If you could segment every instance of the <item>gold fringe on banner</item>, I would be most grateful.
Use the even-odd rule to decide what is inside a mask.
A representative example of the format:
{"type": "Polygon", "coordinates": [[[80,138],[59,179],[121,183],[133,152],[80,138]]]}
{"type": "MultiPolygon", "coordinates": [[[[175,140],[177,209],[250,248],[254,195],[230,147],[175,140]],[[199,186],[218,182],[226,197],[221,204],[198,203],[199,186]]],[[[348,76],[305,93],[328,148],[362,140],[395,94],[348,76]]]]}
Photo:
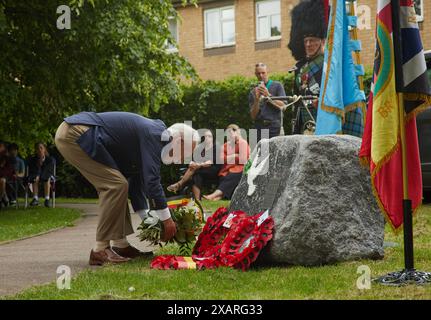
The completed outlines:
{"type": "Polygon", "coordinates": [[[429,108],[431,105],[431,98],[429,95],[416,93],[404,93],[404,100],[407,101],[412,102],[416,101],[420,101],[424,102],[406,115],[406,122],[410,120],[418,115],[422,112],[429,108]]]}
{"type": "Polygon", "coordinates": [[[359,101],[348,105],[344,107],[344,111],[339,108],[331,106],[328,106],[323,103],[322,102],[321,109],[327,112],[336,114],[342,118],[342,123],[344,124],[345,123],[345,119],[346,113],[351,112],[357,108],[361,108],[361,109],[365,107],[365,102],[361,101],[359,101]]]}

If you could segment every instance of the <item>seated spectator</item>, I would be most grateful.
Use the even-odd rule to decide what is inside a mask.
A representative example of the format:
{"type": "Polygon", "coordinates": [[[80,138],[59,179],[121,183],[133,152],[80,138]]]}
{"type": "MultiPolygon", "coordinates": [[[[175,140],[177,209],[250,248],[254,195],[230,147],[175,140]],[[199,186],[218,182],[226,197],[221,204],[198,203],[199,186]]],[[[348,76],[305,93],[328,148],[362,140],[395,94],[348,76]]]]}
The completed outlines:
{"type": "Polygon", "coordinates": [[[204,186],[208,186],[213,183],[218,185],[218,173],[222,167],[220,158],[219,157],[219,146],[215,143],[211,130],[206,130],[202,138],[203,140],[195,151],[200,152],[199,159],[193,159],[197,161],[191,161],[187,170],[182,178],[174,184],[170,185],[167,189],[172,192],[176,192],[184,188],[187,182],[192,181],[192,191],[195,199],[201,200],[201,191],[204,186]]]}
{"type": "Polygon", "coordinates": [[[25,173],[25,163],[23,159],[18,155],[19,149],[18,145],[15,143],[11,143],[8,148],[8,151],[9,155],[13,160],[15,164],[15,172],[17,177],[22,178],[24,177],[25,173]]]}
{"type": "Polygon", "coordinates": [[[236,124],[232,124],[227,127],[227,134],[228,136],[227,141],[223,146],[221,152],[221,157],[223,160],[223,166],[218,175],[219,175],[220,181],[217,189],[212,194],[203,196],[205,199],[214,201],[224,199],[231,199],[233,192],[239,183],[242,176],[242,172],[245,164],[249,158],[250,150],[248,143],[241,136],[240,129],[236,124]]]}
{"type": "Polygon", "coordinates": [[[9,200],[6,192],[7,180],[13,179],[15,174],[14,169],[14,164],[12,160],[8,155],[7,146],[5,142],[0,141],[0,207],[2,206],[6,207],[9,203],[9,200]]]}
{"type": "Polygon", "coordinates": [[[28,174],[28,182],[32,183],[33,199],[30,205],[35,206],[39,205],[39,200],[38,196],[39,192],[39,183],[43,183],[44,187],[44,192],[45,200],[44,204],[46,207],[50,207],[50,179],[54,173],[54,159],[49,156],[46,145],[40,142],[35,144],[35,155],[28,160],[29,171],[28,174]]]}
{"type": "MultiPolygon", "coordinates": [[[[23,179],[25,175],[25,164],[24,160],[20,157],[18,155],[18,151],[19,149],[17,144],[15,143],[11,143],[8,148],[8,152],[10,157],[14,163],[14,167],[15,173],[17,179],[23,179]]],[[[16,198],[15,200],[16,195],[14,190],[9,190],[8,195],[8,196],[10,200],[10,204],[12,205],[16,204],[16,198]]]]}

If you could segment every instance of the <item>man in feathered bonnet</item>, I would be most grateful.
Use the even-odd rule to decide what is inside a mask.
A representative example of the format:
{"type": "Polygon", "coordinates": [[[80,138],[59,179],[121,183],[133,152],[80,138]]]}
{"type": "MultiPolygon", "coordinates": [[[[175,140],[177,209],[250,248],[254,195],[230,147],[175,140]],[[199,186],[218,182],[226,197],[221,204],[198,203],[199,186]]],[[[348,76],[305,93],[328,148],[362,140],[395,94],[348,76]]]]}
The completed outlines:
{"type": "MultiPolygon", "coordinates": [[[[320,92],[320,87],[323,69],[324,57],[324,50],[327,25],[325,17],[325,8],[322,0],[304,0],[294,7],[291,14],[292,20],[290,39],[288,46],[291,51],[294,58],[298,61],[293,69],[295,72],[293,94],[298,95],[311,95],[318,96],[320,92]]],[[[297,104],[294,109],[294,119],[292,129],[292,134],[303,134],[306,130],[306,123],[312,120],[306,109],[301,105],[297,104]]],[[[309,111],[316,120],[318,100],[314,100],[309,106],[309,111]]]]}

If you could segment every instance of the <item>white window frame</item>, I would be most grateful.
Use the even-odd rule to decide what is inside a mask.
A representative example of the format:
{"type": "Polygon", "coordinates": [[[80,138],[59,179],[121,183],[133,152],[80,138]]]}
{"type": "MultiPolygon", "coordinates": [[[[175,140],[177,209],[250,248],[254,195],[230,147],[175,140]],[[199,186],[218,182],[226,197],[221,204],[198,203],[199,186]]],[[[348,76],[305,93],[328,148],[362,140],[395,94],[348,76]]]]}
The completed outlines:
{"type": "MultiPolygon", "coordinates": [[[[256,42],[261,42],[281,39],[282,35],[275,36],[271,36],[267,38],[259,38],[259,18],[262,17],[266,17],[266,15],[259,15],[258,12],[258,6],[260,3],[269,2],[278,2],[280,7],[280,11],[278,15],[280,16],[280,33],[281,31],[282,26],[281,13],[281,1],[279,0],[259,0],[261,1],[256,1],[255,5],[256,27],[256,42]]],[[[271,34],[271,18],[269,18],[267,27],[269,28],[271,34]]],[[[272,17],[272,14],[271,16],[268,17],[272,17]]]]}
{"type": "Polygon", "coordinates": [[[177,46],[171,47],[169,47],[168,43],[167,39],[165,43],[166,49],[166,51],[170,53],[175,53],[179,51],[177,47],[179,43],[179,26],[178,28],[179,19],[176,17],[172,16],[168,18],[169,21],[174,20],[176,21],[176,44],[177,46]]]}
{"type": "Polygon", "coordinates": [[[235,7],[233,6],[223,6],[225,7],[221,7],[210,9],[208,9],[204,10],[204,42],[205,48],[211,48],[220,47],[231,46],[235,45],[236,41],[236,36],[235,13],[235,7]],[[208,32],[207,27],[208,29],[207,20],[207,13],[217,12],[219,13],[220,31],[219,29],[220,35],[220,42],[216,44],[215,43],[211,44],[208,44],[208,32]],[[230,22],[233,21],[234,29],[234,40],[233,42],[223,43],[223,22],[230,22]],[[233,18],[231,19],[222,19],[222,11],[228,9],[232,9],[233,11],[233,18]]]}
{"type": "Polygon", "coordinates": [[[423,22],[424,20],[424,0],[417,0],[415,1],[419,1],[420,5],[421,15],[416,15],[417,19],[417,22],[423,22]]]}

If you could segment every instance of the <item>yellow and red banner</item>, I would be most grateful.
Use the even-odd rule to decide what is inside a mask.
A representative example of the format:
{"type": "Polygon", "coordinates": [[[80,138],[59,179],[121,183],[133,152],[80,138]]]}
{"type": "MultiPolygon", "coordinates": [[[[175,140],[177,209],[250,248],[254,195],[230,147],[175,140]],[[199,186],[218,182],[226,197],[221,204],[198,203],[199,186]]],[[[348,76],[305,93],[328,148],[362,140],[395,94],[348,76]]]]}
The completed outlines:
{"type": "Polygon", "coordinates": [[[180,256],[176,257],[176,258],[178,265],[178,269],[196,269],[196,264],[193,260],[192,257],[180,256]]]}
{"type": "Polygon", "coordinates": [[[151,263],[151,268],[156,269],[167,270],[172,269],[176,270],[185,269],[196,269],[196,262],[191,258],[193,257],[182,256],[166,255],[162,255],[154,258],[151,263]]]}
{"type": "Polygon", "coordinates": [[[412,203],[413,212],[421,204],[422,196],[422,181],[415,114],[428,104],[430,91],[426,72],[425,60],[418,27],[416,21],[412,0],[395,1],[387,0],[378,0],[378,11],[376,25],[376,37],[377,41],[374,70],[373,87],[369,102],[366,122],[360,154],[361,160],[369,165],[373,190],[379,205],[382,211],[394,230],[399,230],[403,223],[403,186],[401,136],[401,126],[405,126],[408,187],[408,196],[412,203]],[[404,92],[405,106],[404,112],[405,116],[404,124],[400,118],[398,92],[404,92]],[[418,62],[421,66],[425,65],[425,69],[418,67],[418,62]]]}
{"type": "Polygon", "coordinates": [[[173,209],[180,208],[178,207],[186,206],[191,200],[190,198],[184,197],[182,198],[178,198],[170,200],[167,201],[168,208],[173,209]]]}

